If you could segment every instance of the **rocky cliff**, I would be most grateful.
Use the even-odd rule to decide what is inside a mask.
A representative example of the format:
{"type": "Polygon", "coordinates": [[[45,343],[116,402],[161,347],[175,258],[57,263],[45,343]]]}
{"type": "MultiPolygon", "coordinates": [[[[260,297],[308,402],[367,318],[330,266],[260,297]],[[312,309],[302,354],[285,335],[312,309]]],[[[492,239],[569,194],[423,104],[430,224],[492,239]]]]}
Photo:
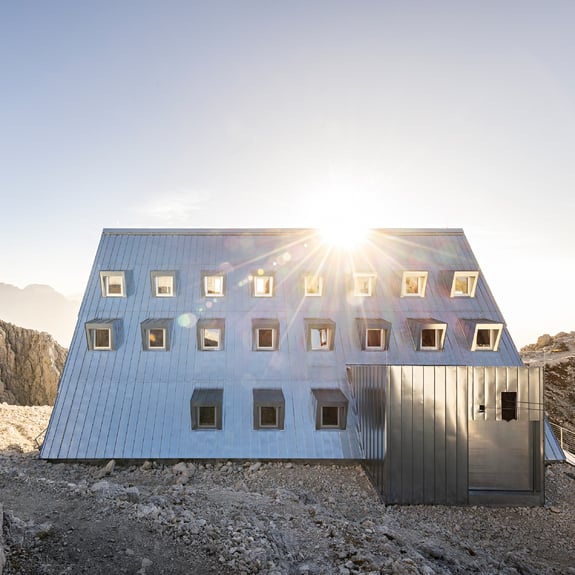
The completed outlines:
{"type": "Polygon", "coordinates": [[[570,430],[575,431],[575,332],[561,332],[553,336],[546,334],[539,337],[537,343],[527,345],[521,349],[521,355],[525,364],[536,366],[545,366],[545,409],[552,421],[570,430]]]}
{"type": "Polygon", "coordinates": [[[48,334],[18,327],[0,320],[0,402],[4,402],[18,405],[53,405],[67,352],[48,334]]]}

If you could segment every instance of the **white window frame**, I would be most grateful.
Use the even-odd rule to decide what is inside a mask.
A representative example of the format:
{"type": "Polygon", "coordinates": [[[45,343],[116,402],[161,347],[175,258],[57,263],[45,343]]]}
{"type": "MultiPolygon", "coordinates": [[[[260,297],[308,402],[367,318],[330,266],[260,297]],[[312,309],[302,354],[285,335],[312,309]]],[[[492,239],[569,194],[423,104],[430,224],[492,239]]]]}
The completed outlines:
{"type": "Polygon", "coordinates": [[[419,297],[424,298],[425,294],[428,276],[428,271],[404,271],[403,274],[402,280],[401,297],[419,297]],[[415,279],[417,283],[417,292],[408,291],[408,285],[409,281],[415,279]]]}
{"type": "Polygon", "coordinates": [[[190,401],[190,405],[192,424],[192,430],[197,431],[208,431],[221,430],[223,427],[223,389],[216,388],[212,389],[206,388],[196,388],[193,393],[190,401]],[[214,419],[214,423],[207,425],[201,423],[201,414],[203,409],[213,409],[214,419]]]}
{"type": "Polygon", "coordinates": [[[142,346],[144,351],[160,352],[161,351],[169,351],[171,344],[170,337],[171,325],[172,319],[149,319],[145,320],[141,323],[142,341],[142,346]],[[152,335],[154,331],[162,332],[161,339],[161,345],[156,345],[152,335]]]}
{"type": "Polygon", "coordinates": [[[382,318],[367,318],[356,318],[356,322],[359,336],[359,342],[360,346],[363,351],[383,351],[388,349],[389,343],[391,323],[382,318]],[[369,346],[369,331],[378,331],[380,334],[381,345],[377,346],[369,346]]]}
{"type": "Polygon", "coordinates": [[[311,389],[315,402],[315,426],[316,430],[345,430],[347,425],[347,418],[349,402],[347,398],[340,389],[311,389]],[[329,424],[325,423],[325,415],[324,408],[337,410],[337,424],[329,424]]]}
{"type": "Polygon", "coordinates": [[[252,290],[253,297],[259,297],[263,298],[267,297],[271,298],[274,294],[274,281],[275,279],[274,274],[266,273],[261,274],[257,273],[252,275],[253,292],[252,290]],[[267,286],[265,286],[264,282],[267,282],[267,286]]]}
{"type": "Polygon", "coordinates": [[[329,351],[333,351],[335,342],[335,331],[336,323],[329,319],[317,318],[307,318],[303,321],[305,322],[306,336],[306,346],[308,351],[317,351],[322,352],[329,351]],[[315,344],[319,337],[319,345],[315,344]]]}
{"type": "Polygon", "coordinates": [[[202,319],[197,322],[197,342],[198,350],[211,352],[222,351],[224,350],[225,336],[225,324],[224,319],[218,318],[216,319],[202,319]],[[206,345],[206,336],[211,332],[218,333],[218,345],[214,346],[206,345]]]}
{"type": "Polygon", "coordinates": [[[171,271],[151,271],[152,290],[153,296],[163,298],[175,297],[175,272],[171,271]],[[169,292],[162,292],[161,287],[167,287],[169,292]]]}
{"type": "Polygon", "coordinates": [[[102,297],[125,297],[126,292],[125,271],[101,271],[100,274],[102,297]],[[117,293],[111,290],[111,285],[119,285],[121,289],[117,293]],[[118,280],[112,283],[111,279],[118,280]]]}
{"type": "Polygon", "coordinates": [[[451,298],[463,297],[474,298],[477,286],[479,275],[479,271],[454,271],[450,296],[451,298]],[[457,280],[461,279],[466,278],[468,287],[466,293],[456,289],[457,280]]]}
{"type": "Polygon", "coordinates": [[[225,274],[217,272],[203,272],[202,277],[202,282],[203,296],[209,298],[225,297],[225,274]]]}
{"type": "Polygon", "coordinates": [[[222,349],[222,332],[221,328],[215,327],[205,327],[201,328],[201,332],[202,350],[207,351],[218,351],[222,349]],[[214,341],[218,344],[216,345],[210,345],[206,343],[207,340],[214,341]],[[208,336],[213,336],[211,338],[208,336]]]}
{"type": "Polygon", "coordinates": [[[86,322],[85,327],[88,345],[88,349],[94,351],[111,351],[115,349],[116,343],[115,323],[119,320],[111,319],[109,320],[93,320],[86,322]],[[98,332],[107,332],[108,336],[108,345],[105,346],[101,345],[97,345],[98,332]]]}
{"type": "Polygon", "coordinates": [[[353,273],[354,289],[354,296],[361,297],[372,297],[375,293],[376,274],[372,273],[353,273]]]}
{"type": "Polygon", "coordinates": [[[253,388],[253,410],[254,418],[253,425],[255,430],[283,430],[285,417],[285,400],[283,392],[280,388],[276,389],[263,389],[253,388]],[[262,422],[262,409],[273,409],[275,414],[275,424],[266,424],[262,422]]]}
{"type": "Polygon", "coordinates": [[[502,337],[503,325],[502,323],[476,323],[471,351],[498,351],[499,345],[502,337]],[[489,345],[479,345],[479,333],[484,331],[489,332],[489,345]]]}
{"type": "Polygon", "coordinates": [[[381,350],[385,349],[386,335],[384,328],[367,327],[365,331],[365,350],[381,350]],[[379,334],[380,341],[379,345],[370,345],[369,338],[370,332],[378,332],[379,334]]]}
{"type": "Polygon", "coordinates": [[[321,297],[323,294],[324,281],[322,276],[318,274],[308,274],[304,276],[304,293],[305,297],[321,297]]]}
{"type": "Polygon", "coordinates": [[[259,350],[266,350],[270,351],[276,349],[276,330],[271,327],[260,327],[256,329],[256,348],[259,350]],[[267,331],[271,332],[271,345],[267,346],[262,344],[260,338],[262,332],[267,332],[267,331]]]}

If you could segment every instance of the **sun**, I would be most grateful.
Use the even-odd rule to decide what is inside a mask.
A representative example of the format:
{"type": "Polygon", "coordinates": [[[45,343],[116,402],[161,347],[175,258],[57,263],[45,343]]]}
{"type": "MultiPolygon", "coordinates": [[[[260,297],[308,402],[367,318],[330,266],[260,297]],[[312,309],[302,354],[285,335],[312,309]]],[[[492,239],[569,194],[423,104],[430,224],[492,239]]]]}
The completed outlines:
{"type": "Polygon", "coordinates": [[[325,242],[335,247],[346,249],[352,249],[359,245],[366,240],[369,230],[366,226],[352,225],[330,224],[319,227],[319,230],[322,237],[325,242]]]}

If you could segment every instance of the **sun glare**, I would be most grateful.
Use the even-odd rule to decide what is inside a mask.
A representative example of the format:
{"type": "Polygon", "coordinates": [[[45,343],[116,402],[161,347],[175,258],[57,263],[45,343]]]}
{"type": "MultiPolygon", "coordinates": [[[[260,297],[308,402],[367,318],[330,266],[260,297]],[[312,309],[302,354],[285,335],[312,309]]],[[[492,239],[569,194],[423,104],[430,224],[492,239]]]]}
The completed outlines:
{"type": "Polygon", "coordinates": [[[364,227],[354,226],[331,225],[329,226],[323,226],[320,231],[324,241],[336,247],[348,249],[351,249],[364,241],[367,237],[368,229],[364,227]]]}

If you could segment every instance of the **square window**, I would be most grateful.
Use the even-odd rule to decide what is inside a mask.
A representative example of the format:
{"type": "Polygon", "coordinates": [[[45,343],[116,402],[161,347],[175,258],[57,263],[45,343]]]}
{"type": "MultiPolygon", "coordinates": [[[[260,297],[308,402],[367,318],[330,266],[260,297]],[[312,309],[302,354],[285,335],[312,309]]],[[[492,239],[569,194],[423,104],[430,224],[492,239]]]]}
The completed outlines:
{"type": "Polygon", "coordinates": [[[323,292],[323,277],[316,275],[306,275],[304,278],[304,290],[305,296],[309,296],[314,297],[322,296],[323,292]]]}
{"type": "Polygon", "coordinates": [[[306,342],[308,351],[330,351],[334,349],[335,329],[335,323],[328,319],[305,319],[306,333],[306,342]]]}
{"type": "Polygon", "coordinates": [[[375,289],[375,282],[376,276],[373,274],[354,274],[354,295],[361,297],[369,297],[374,295],[375,289]]]}
{"type": "Polygon", "coordinates": [[[321,421],[321,427],[332,427],[339,428],[339,408],[336,406],[322,406],[321,411],[322,416],[321,421]]]}
{"type": "Polygon", "coordinates": [[[421,331],[421,349],[431,349],[435,350],[438,349],[438,330],[429,328],[423,328],[421,331]]]}
{"type": "Polygon", "coordinates": [[[175,294],[175,272],[171,271],[152,271],[151,275],[152,293],[154,297],[173,297],[175,294]]]}
{"type": "Polygon", "coordinates": [[[401,297],[424,297],[427,282],[428,272],[404,272],[403,275],[401,297]]]}
{"type": "Polygon", "coordinates": [[[410,318],[408,321],[412,334],[416,350],[425,351],[439,351],[443,350],[446,336],[447,324],[436,319],[432,318],[420,319],[410,318]]]}
{"type": "Polygon", "coordinates": [[[274,330],[271,328],[257,328],[257,345],[258,349],[274,349],[274,330]]]}
{"type": "Polygon", "coordinates": [[[492,336],[493,334],[493,330],[487,329],[477,329],[477,335],[476,340],[478,348],[486,348],[491,349],[493,345],[493,340],[492,336]]]}
{"type": "Polygon", "coordinates": [[[203,349],[220,349],[221,343],[221,330],[218,328],[203,328],[203,349]]]}
{"type": "Polygon", "coordinates": [[[450,297],[475,297],[475,294],[479,272],[464,272],[456,271],[453,275],[453,279],[450,297]]]}
{"type": "Polygon", "coordinates": [[[220,351],[224,349],[224,338],[225,334],[224,329],[225,324],[223,319],[200,319],[197,323],[197,342],[198,350],[203,351],[220,351]]]}
{"type": "Polygon", "coordinates": [[[256,297],[272,297],[273,291],[274,277],[270,275],[254,275],[253,280],[253,295],[256,297]]]}
{"type": "Polygon", "coordinates": [[[471,351],[497,351],[499,346],[503,328],[503,324],[487,320],[462,320],[467,333],[473,336],[471,347],[471,351]]]}
{"type": "Polygon", "coordinates": [[[204,297],[224,297],[224,275],[220,274],[205,274],[203,283],[204,293],[204,297]]]}
{"type": "Polygon", "coordinates": [[[259,410],[260,418],[260,427],[271,427],[276,428],[278,425],[277,408],[274,406],[260,406],[259,410]]]}
{"type": "Polygon", "coordinates": [[[100,272],[102,295],[104,297],[124,297],[125,293],[125,275],[123,271],[117,272],[107,271],[105,272],[100,272]]]}
{"type": "Polygon", "coordinates": [[[216,428],[216,406],[198,406],[198,428],[216,428]]]}
{"type": "Polygon", "coordinates": [[[311,348],[314,350],[325,349],[329,349],[329,328],[311,328],[311,348]]]}
{"type": "Polygon", "coordinates": [[[383,333],[383,329],[368,328],[366,331],[366,348],[371,349],[382,349],[384,340],[383,333]]]}
{"type": "Polygon", "coordinates": [[[109,351],[115,349],[118,328],[116,323],[120,320],[110,319],[106,320],[94,319],[85,324],[86,333],[87,337],[88,349],[96,351],[109,351]]]}
{"type": "Polygon", "coordinates": [[[111,330],[108,328],[95,328],[93,331],[93,346],[95,350],[111,350],[111,330]]]}
{"type": "Polygon", "coordinates": [[[190,402],[190,407],[192,423],[192,430],[217,430],[222,429],[223,409],[223,389],[197,388],[193,393],[190,402]]]}
{"type": "Polygon", "coordinates": [[[284,424],[285,402],[282,389],[253,389],[254,425],[254,429],[284,429],[284,424]]]}
{"type": "Polygon", "coordinates": [[[172,319],[149,319],[141,322],[142,338],[142,346],[145,351],[168,351],[170,347],[170,338],[169,336],[172,319]]]}
{"type": "Polygon", "coordinates": [[[337,388],[331,389],[326,388],[324,389],[312,389],[312,393],[315,401],[316,419],[316,430],[322,429],[341,430],[346,429],[348,406],[348,400],[341,390],[337,388]]]}
{"type": "Polygon", "coordinates": [[[150,349],[165,349],[165,330],[162,328],[154,328],[147,331],[148,335],[148,345],[150,349]]]}

